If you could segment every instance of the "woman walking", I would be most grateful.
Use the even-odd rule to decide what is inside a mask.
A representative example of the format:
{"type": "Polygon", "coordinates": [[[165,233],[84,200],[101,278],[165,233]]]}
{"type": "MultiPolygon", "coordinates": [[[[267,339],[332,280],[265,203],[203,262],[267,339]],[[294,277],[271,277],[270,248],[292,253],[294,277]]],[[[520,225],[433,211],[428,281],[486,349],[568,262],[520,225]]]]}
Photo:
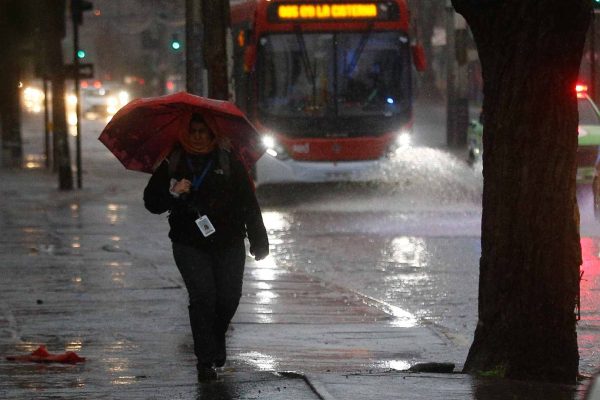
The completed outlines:
{"type": "Polygon", "coordinates": [[[243,274],[246,255],[244,237],[248,237],[250,244],[250,253],[258,260],[265,258],[269,252],[268,239],[252,183],[243,165],[233,154],[220,146],[219,139],[209,128],[200,114],[193,114],[189,126],[189,131],[181,133],[179,139],[180,144],[154,172],[144,192],[145,207],[152,213],[159,214],[169,211],[170,236],[175,262],[185,283],[189,297],[189,315],[193,338],[199,380],[209,380],[218,378],[214,367],[222,367],[226,359],[225,333],[237,309],[241,295],[243,274]]]}

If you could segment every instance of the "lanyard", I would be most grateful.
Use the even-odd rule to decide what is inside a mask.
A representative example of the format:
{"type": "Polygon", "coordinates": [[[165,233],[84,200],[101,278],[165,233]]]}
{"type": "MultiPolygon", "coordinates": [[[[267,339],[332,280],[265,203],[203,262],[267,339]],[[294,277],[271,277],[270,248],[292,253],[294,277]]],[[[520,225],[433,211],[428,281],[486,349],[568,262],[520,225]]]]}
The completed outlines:
{"type": "MultiPolygon", "coordinates": [[[[213,163],[213,159],[210,159],[206,164],[200,176],[194,175],[192,183],[192,186],[194,190],[198,190],[210,168],[211,168],[213,163]]],[[[187,162],[190,169],[191,170],[193,171],[193,167],[191,162],[189,158],[187,158],[187,162]]]]}

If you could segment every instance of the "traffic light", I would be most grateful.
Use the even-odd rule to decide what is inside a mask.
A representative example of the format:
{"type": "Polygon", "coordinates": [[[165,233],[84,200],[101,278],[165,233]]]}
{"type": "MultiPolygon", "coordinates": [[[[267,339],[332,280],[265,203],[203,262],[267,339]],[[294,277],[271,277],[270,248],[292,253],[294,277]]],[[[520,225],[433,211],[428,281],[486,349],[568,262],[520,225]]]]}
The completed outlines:
{"type": "Polygon", "coordinates": [[[171,49],[175,51],[179,51],[180,50],[182,46],[181,42],[180,42],[177,34],[173,34],[170,45],[171,49]]]}
{"type": "Polygon", "coordinates": [[[81,49],[80,48],[77,52],[77,56],[79,59],[83,59],[85,58],[87,54],[85,50],[81,49]]]}
{"type": "Polygon", "coordinates": [[[596,10],[600,10],[600,0],[594,0],[592,1],[593,7],[593,9],[596,10]]]}
{"type": "Polygon", "coordinates": [[[71,0],[71,10],[73,23],[80,26],[83,22],[83,12],[87,11],[91,11],[93,8],[93,2],[86,0],[71,0]]]}

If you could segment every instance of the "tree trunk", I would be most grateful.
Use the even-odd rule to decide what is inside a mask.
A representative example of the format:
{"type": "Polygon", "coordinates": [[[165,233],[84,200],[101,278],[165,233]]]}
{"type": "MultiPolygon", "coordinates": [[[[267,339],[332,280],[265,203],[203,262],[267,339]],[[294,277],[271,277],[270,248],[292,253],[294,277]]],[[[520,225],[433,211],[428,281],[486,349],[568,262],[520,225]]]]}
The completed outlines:
{"type": "Polygon", "coordinates": [[[227,50],[227,34],[230,20],[229,11],[229,2],[220,0],[202,0],[202,8],[204,31],[203,51],[204,55],[204,62],[208,72],[208,96],[216,99],[225,100],[229,100],[228,75],[227,50]]]}
{"type": "Polygon", "coordinates": [[[464,369],[467,373],[492,372],[504,377],[575,383],[578,372],[578,355],[575,308],[579,293],[579,267],[581,263],[578,209],[576,199],[576,159],[578,119],[575,88],[590,14],[590,0],[555,0],[533,1],[511,0],[453,0],[453,5],[467,20],[474,35],[482,65],[484,84],[485,133],[483,139],[483,205],[479,293],[479,320],[464,369]]]}
{"type": "Polygon", "coordinates": [[[22,166],[22,151],[20,103],[18,84],[20,80],[20,52],[24,34],[22,30],[23,14],[24,7],[15,0],[0,0],[0,37],[5,39],[0,47],[0,59],[6,60],[0,64],[0,139],[1,149],[0,160],[3,165],[14,167],[22,166]]]}
{"type": "MultiPolygon", "coordinates": [[[[0,159],[3,165],[13,167],[21,167],[23,155],[22,146],[21,132],[20,101],[18,83],[20,79],[20,70],[18,62],[5,62],[0,68],[0,142],[2,145],[0,159]]],[[[16,60],[18,57],[15,50],[12,46],[7,46],[7,48],[0,52],[0,58],[7,60],[16,60]]]]}

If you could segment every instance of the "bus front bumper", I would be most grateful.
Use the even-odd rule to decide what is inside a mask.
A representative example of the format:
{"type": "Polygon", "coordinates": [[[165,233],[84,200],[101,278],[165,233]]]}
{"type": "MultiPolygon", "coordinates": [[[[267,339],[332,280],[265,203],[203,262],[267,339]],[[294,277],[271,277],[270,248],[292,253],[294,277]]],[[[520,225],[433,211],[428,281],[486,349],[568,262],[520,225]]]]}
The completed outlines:
{"type": "Polygon", "coordinates": [[[385,158],[377,160],[334,162],[318,162],[296,161],[291,159],[285,160],[280,160],[268,154],[264,154],[258,161],[256,165],[256,185],[286,183],[297,183],[304,182],[308,183],[325,182],[362,181],[371,181],[376,180],[381,177],[381,167],[390,160],[385,158]]]}

